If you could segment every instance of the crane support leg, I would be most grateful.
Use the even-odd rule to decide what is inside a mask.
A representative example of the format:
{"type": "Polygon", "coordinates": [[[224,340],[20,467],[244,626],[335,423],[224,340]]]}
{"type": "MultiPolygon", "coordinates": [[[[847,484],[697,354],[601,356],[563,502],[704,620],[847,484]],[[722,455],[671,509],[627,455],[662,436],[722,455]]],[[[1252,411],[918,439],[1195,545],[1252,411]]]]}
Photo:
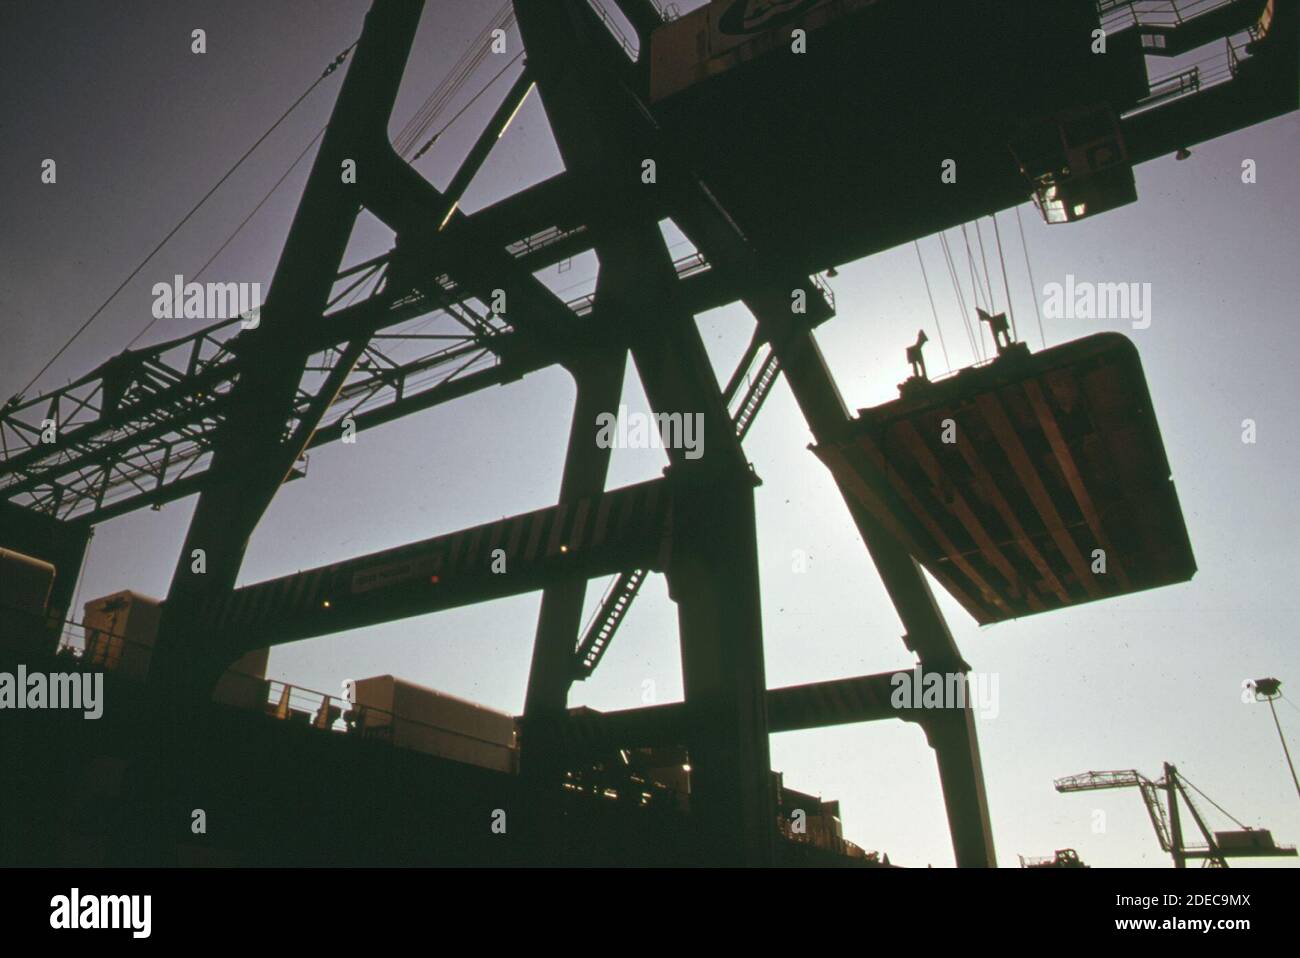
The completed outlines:
{"type": "MultiPolygon", "coordinates": [[[[846,503],[906,631],[904,642],[916,653],[924,671],[957,672],[969,672],[917,562],[866,510],[846,495],[846,503]]],[[[962,867],[996,867],[996,858],[975,726],[968,695],[966,707],[935,722],[928,735],[937,757],[956,863],[962,867]]],[[[815,438],[821,443],[836,438],[849,423],[849,414],[811,331],[795,323],[790,312],[788,289],[760,286],[743,299],[770,340],[795,397],[815,438]]]]}
{"type": "Polygon", "coordinates": [[[710,860],[738,864],[766,864],[772,862],[775,812],[771,785],[752,474],[742,453],[692,316],[681,304],[671,258],[655,221],[634,215],[618,223],[604,222],[596,238],[609,300],[624,327],[651,406],[656,412],[694,417],[702,426],[698,456],[681,447],[669,448],[669,480],[673,485],[673,546],[667,573],[670,595],[677,601],[685,698],[693,713],[709,717],[693,724],[688,743],[692,775],[691,808],[710,860]]]}
{"type": "Polygon", "coordinates": [[[1180,812],[1178,804],[1178,789],[1176,769],[1169,763],[1164,763],[1165,785],[1167,796],[1171,851],[1175,869],[1182,869],[1186,867],[1186,856],[1181,823],[1180,812]]]}
{"type": "Polygon", "coordinates": [[[743,483],[700,490],[674,511],[675,529],[681,530],[674,544],[674,560],[668,572],[670,591],[678,607],[685,700],[696,716],[687,743],[691,766],[691,808],[702,839],[718,861],[730,864],[763,865],[772,862],[775,821],[771,781],[752,486],[743,483]]]}
{"type": "Polygon", "coordinates": [[[699,423],[700,455],[669,447],[674,508],[672,557],[667,570],[670,593],[678,604],[684,688],[692,713],[708,714],[709,721],[696,724],[687,743],[692,765],[691,807],[709,860],[763,865],[774,860],[775,813],[770,772],[752,478],[690,310],[682,300],[677,278],[658,223],[657,188],[644,177],[644,142],[638,131],[645,118],[595,70],[598,23],[574,0],[517,0],[515,7],[533,73],[567,169],[584,177],[585,214],[601,269],[598,312],[612,323],[628,344],[653,412],[699,423]]]}
{"type": "MultiPolygon", "coordinates": [[[[293,464],[309,441],[316,422],[302,422],[285,438],[294,400],[308,358],[301,345],[307,331],[321,320],[359,208],[354,188],[341,182],[342,160],[358,155],[366,138],[384,135],[423,5],[379,2],[371,9],[290,230],[256,329],[245,347],[261,356],[232,388],[230,417],[215,441],[208,483],[200,494],[164,606],[150,679],[169,690],[179,702],[201,703],[233,657],[215,642],[198,645],[190,639],[204,631],[190,629],[191,617],[199,601],[233,589],[251,534],[293,464]]],[[[318,422],[328,406],[326,401],[312,407],[318,422]]]]}
{"type": "MultiPolygon", "coordinates": [[[[935,751],[956,864],[961,867],[996,867],[996,863],[972,702],[968,693],[964,707],[938,710],[922,721],[929,743],[935,751]]],[[[964,674],[961,680],[970,687],[964,674]]]]}
{"type": "Polygon", "coordinates": [[[378,0],[370,11],[292,224],[256,327],[240,335],[240,345],[259,357],[232,387],[228,417],[215,436],[206,483],[196,505],[161,616],[148,680],[166,711],[156,749],[145,749],[133,764],[124,786],[128,803],[149,810],[141,833],[120,834],[121,860],[153,864],[167,861],[168,852],[183,835],[189,810],[202,803],[186,793],[191,764],[203,761],[202,710],[221,674],[237,656],[212,630],[192,627],[198,606],[233,589],[251,534],[315,428],[363,344],[354,342],[305,414],[293,424],[294,401],[311,351],[302,344],[320,321],[358,213],[357,195],[340,177],[342,161],[370,150],[367,138],[383,138],[424,4],[378,0]]]}
{"type": "MultiPolygon", "coordinates": [[[[574,366],[577,391],[560,492],[560,502],[573,502],[603,492],[612,450],[596,444],[598,414],[617,410],[623,383],[625,352],[613,349],[606,356],[574,366]]],[[[524,711],[526,718],[563,715],[574,676],[573,661],[587,584],[585,579],[574,578],[548,586],[543,592],[524,711]]],[[[521,756],[525,770],[537,765],[526,741],[521,756]]]]}

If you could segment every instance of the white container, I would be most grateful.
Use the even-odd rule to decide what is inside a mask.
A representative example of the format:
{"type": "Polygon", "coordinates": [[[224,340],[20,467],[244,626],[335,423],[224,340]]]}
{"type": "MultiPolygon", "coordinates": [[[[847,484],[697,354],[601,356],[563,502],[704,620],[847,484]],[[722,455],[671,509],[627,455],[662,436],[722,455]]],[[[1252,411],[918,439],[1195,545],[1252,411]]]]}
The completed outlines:
{"type": "Polygon", "coordinates": [[[517,771],[516,729],[513,716],[387,675],[357,680],[355,684],[356,705],[362,709],[361,727],[369,734],[386,734],[396,746],[511,774],[517,771]]]}

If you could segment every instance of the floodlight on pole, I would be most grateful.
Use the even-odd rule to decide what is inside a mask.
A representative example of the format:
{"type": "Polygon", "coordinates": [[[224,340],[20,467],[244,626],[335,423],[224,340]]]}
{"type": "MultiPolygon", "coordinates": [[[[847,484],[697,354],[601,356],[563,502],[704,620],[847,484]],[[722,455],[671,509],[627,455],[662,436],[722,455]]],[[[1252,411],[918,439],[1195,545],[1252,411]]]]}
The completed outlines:
{"type": "Polygon", "coordinates": [[[1273,703],[1274,699],[1280,696],[1281,681],[1271,677],[1254,680],[1251,684],[1257,698],[1261,697],[1268,702],[1279,736],[1287,763],[1295,785],[1298,797],[1300,794],[1300,784],[1292,758],[1273,703]]]}

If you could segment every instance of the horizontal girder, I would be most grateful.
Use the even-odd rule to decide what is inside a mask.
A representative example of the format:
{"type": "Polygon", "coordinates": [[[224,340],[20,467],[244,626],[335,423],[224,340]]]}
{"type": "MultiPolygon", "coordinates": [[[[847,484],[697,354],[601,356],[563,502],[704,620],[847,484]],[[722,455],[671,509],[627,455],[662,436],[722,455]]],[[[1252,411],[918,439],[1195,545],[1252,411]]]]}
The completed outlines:
{"type": "Polygon", "coordinates": [[[230,651],[240,652],[534,591],[557,579],[575,576],[586,578],[613,573],[631,564],[663,569],[671,524],[671,498],[667,479],[657,479],[376,553],[239,588],[204,604],[196,618],[200,627],[230,651]]]}

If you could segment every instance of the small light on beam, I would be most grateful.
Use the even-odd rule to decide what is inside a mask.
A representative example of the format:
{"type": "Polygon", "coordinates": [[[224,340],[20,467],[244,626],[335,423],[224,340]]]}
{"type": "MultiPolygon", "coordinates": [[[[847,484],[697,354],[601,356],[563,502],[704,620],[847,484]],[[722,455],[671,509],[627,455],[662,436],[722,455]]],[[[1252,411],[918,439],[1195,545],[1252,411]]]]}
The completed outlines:
{"type": "Polygon", "coordinates": [[[509,117],[503,125],[497,136],[498,141],[504,136],[513,121],[535,87],[536,83],[533,83],[521,98],[509,117]]]}
{"type": "Polygon", "coordinates": [[[458,208],[459,199],[452,204],[437,231],[441,232],[447,225],[458,208]]]}
{"type": "Polygon", "coordinates": [[[560,549],[561,552],[564,553],[568,551],[568,549],[567,544],[561,544],[560,549]]]}
{"type": "Polygon", "coordinates": [[[430,575],[430,582],[433,584],[438,584],[440,580],[439,575],[430,575]]]}
{"type": "Polygon", "coordinates": [[[331,601],[327,599],[322,602],[323,608],[327,609],[331,607],[331,601]]]}

